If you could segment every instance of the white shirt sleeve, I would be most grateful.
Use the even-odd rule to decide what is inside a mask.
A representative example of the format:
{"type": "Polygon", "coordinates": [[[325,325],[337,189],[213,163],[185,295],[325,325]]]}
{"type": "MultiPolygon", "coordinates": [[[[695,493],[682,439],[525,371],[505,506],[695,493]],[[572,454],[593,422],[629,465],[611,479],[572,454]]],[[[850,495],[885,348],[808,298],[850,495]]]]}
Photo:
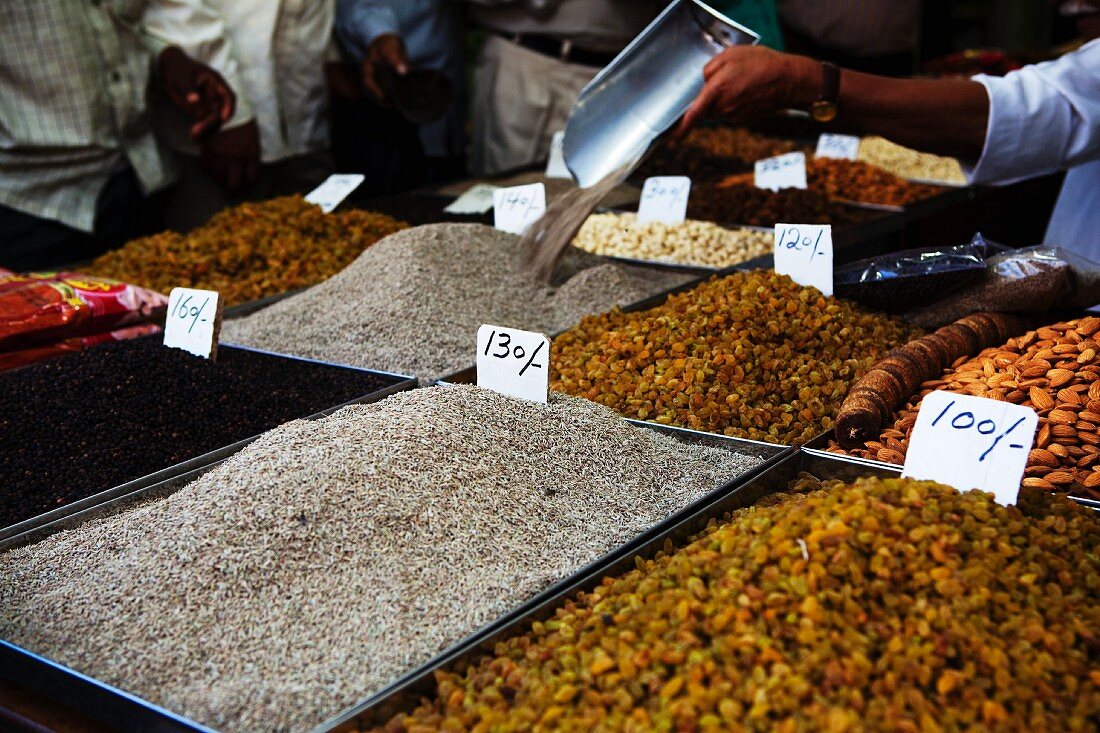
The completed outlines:
{"type": "Polygon", "coordinates": [[[232,128],[250,120],[255,117],[251,104],[245,95],[238,62],[234,55],[223,17],[201,0],[151,0],[146,7],[142,21],[144,32],[168,45],[177,45],[193,58],[213,68],[221,74],[234,92],[236,99],[233,117],[225,123],[224,128],[232,128]]]}
{"type": "Polygon", "coordinates": [[[989,96],[990,110],[983,152],[976,165],[966,171],[971,183],[1005,183],[1055,172],[1100,158],[1100,38],[1056,60],[1028,66],[1002,77],[979,75],[972,78],[985,87],[989,96]]]}

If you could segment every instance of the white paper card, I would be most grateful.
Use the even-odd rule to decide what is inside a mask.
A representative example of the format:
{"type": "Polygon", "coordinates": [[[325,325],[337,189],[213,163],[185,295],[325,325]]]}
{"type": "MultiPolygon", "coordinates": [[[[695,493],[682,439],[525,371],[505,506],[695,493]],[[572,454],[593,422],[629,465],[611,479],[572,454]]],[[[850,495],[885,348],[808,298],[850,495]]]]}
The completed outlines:
{"type": "Polygon", "coordinates": [[[353,191],[366,179],[364,174],[335,174],[328,177],[324,182],[305,197],[306,201],[317,205],[326,213],[330,213],[353,191]]]}
{"type": "Polygon", "coordinates": [[[806,164],[806,158],[804,152],[795,152],[779,156],[756,161],[754,166],[755,182],[755,187],[776,191],[785,188],[807,189],[806,164]]]}
{"type": "Polygon", "coordinates": [[[859,136],[854,136],[830,133],[822,133],[819,137],[814,157],[823,158],[832,158],[854,160],[858,158],[860,140],[859,136]]]}
{"type": "Polygon", "coordinates": [[[902,476],[921,480],[932,480],[952,486],[962,491],[977,489],[994,493],[997,501],[1005,506],[1016,502],[1028,457],[1038,426],[1038,415],[1033,409],[1004,401],[934,390],[923,399],[910,440],[902,476]]]}
{"type": "Polygon", "coordinates": [[[544,184],[540,183],[498,189],[493,192],[495,229],[514,234],[522,234],[529,226],[540,218],[546,209],[544,184]]]}
{"type": "Polygon", "coordinates": [[[551,340],[544,334],[483,324],[477,332],[477,385],[508,396],[546,404],[548,400],[549,368],[551,340]]]}
{"type": "Polygon", "coordinates": [[[568,179],[572,181],[573,177],[565,162],[563,149],[564,131],[558,131],[553,134],[551,141],[549,156],[545,173],[545,177],[553,179],[568,179]]]}
{"type": "Polygon", "coordinates": [[[691,186],[691,178],[683,176],[668,176],[666,177],[650,177],[645,182],[641,196],[637,217],[638,223],[662,222],[668,224],[679,224],[685,221],[691,186]]]}
{"type": "Polygon", "coordinates": [[[163,342],[166,347],[180,348],[202,358],[210,358],[216,351],[220,319],[219,315],[220,301],[219,293],[213,291],[184,288],[175,288],[170,292],[163,342]]]}
{"type": "Polygon", "coordinates": [[[775,241],[774,258],[774,268],[777,273],[787,275],[800,285],[816,287],[826,296],[833,295],[833,245],[830,225],[805,225],[780,223],[775,225],[774,236],[775,241]]]}
{"type": "Polygon", "coordinates": [[[443,209],[445,213],[461,215],[484,214],[493,209],[493,193],[499,188],[494,185],[478,183],[470,188],[443,209]]]}

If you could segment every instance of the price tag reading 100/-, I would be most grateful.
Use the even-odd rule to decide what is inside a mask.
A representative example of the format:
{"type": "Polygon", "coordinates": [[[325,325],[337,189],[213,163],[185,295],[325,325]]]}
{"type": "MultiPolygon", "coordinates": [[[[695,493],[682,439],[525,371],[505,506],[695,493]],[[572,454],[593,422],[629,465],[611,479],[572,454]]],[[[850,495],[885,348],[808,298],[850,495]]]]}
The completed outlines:
{"type": "Polygon", "coordinates": [[[508,396],[546,404],[548,400],[549,366],[551,340],[543,334],[482,324],[477,333],[477,385],[508,396]]]}
{"type": "Polygon", "coordinates": [[[537,183],[526,185],[497,189],[493,192],[495,229],[514,234],[522,234],[529,226],[540,218],[546,209],[545,196],[545,187],[543,183],[537,183]]]}
{"type": "Polygon", "coordinates": [[[962,490],[978,489],[993,493],[999,503],[1007,505],[1015,503],[1038,425],[1038,415],[1033,409],[1007,402],[934,390],[923,399],[910,440],[902,476],[916,479],[937,481],[962,490]]]}
{"type": "Polygon", "coordinates": [[[204,358],[215,359],[221,319],[221,304],[219,294],[213,291],[184,288],[174,288],[169,296],[163,343],[168,347],[179,348],[204,358]]]}
{"type": "Polygon", "coordinates": [[[787,275],[800,285],[816,287],[826,296],[833,295],[833,248],[830,225],[813,225],[775,224],[774,268],[777,273],[787,275]]]}

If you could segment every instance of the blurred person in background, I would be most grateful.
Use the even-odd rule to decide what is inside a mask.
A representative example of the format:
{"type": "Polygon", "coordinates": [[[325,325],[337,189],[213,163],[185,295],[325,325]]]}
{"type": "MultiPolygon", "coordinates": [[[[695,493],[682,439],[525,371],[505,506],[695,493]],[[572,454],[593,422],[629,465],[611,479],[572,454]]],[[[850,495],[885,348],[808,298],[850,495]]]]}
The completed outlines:
{"type": "Polygon", "coordinates": [[[159,39],[142,32],[140,24],[144,2],[132,0],[0,2],[0,266],[18,270],[39,269],[84,260],[163,225],[148,197],[168,186],[172,179],[171,165],[155,137],[148,110],[148,91],[153,82],[183,115],[189,135],[198,140],[215,133],[234,114],[235,96],[221,75],[159,39]]]}
{"type": "Polygon", "coordinates": [[[1064,170],[1068,171],[1045,235],[1045,243],[1064,247],[1100,263],[1100,43],[1095,34],[1100,32],[1100,4],[1089,1],[1077,24],[1087,36],[1082,47],[1055,60],[1023,67],[1002,77],[981,75],[966,79],[895,79],[850,71],[806,57],[780,53],[761,47],[737,47],[726,50],[706,66],[704,89],[681,121],[680,133],[705,117],[713,116],[742,121],[788,108],[808,109],[814,118],[854,133],[880,135],[904,146],[961,159],[971,183],[1007,183],[1064,170]]]}
{"type": "Polygon", "coordinates": [[[337,0],[335,32],[340,48],[355,66],[351,79],[337,85],[342,93],[334,94],[332,147],[338,170],[349,172],[365,172],[369,174],[360,191],[369,195],[399,191],[430,183],[438,183],[465,177],[464,39],[461,7],[449,0],[337,0]],[[403,75],[416,68],[439,71],[451,82],[453,93],[449,108],[441,119],[418,126],[397,112],[387,92],[386,74],[403,75]]]}
{"type": "Polygon", "coordinates": [[[489,175],[547,160],[553,133],[564,129],[567,118],[582,88],[655,18],[667,3],[660,0],[467,0],[471,23],[486,32],[486,38],[475,62],[472,107],[471,171],[476,175],[489,175]]]}
{"type": "Polygon", "coordinates": [[[892,76],[910,75],[914,72],[921,15],[921,0],[835,0],[831,2],[816,0],[777,0],[787,50],[831,62],[848,69],[892,76]]]}
{"type": "Polygon", "coordinates": [[[214,214],[241,199],[259,200],[294,193],[307,193],[333,172],[328,139],[325,63],[332,55],[333,0],[149,0],[142,20],[146,34],[175,45],[220,72],[237,94],[236,114],[216,133],[197,141],[187,131],[186,121],[171,104],[154,105],[156,127],[173,151],[181,174],[179,183],[168,192],[166,222],[171,228],[186,231],[208,220],[214,214]]]}

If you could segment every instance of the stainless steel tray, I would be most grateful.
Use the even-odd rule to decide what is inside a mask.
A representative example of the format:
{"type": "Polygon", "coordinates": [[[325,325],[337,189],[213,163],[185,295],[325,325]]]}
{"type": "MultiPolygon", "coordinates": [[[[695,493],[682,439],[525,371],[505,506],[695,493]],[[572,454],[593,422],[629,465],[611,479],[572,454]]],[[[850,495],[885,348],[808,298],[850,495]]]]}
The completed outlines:
{"type": "MultiPolygon", "coordinates": [[[[191,478],[231,456],[259,437],[259,434],[165,468],[9,526],[0,528],[0,551],[32,541],[36,541],[65,527],[86,520],[88,512],[106,504],[130,497],[151,487],[157,487],[182,478],[191,478]]],[[[240,345],[221,344],[220,347],[252,352],[290,360],[318,364],[352,371],[368,373],[391,382],[389,386],[303,417],[303,419],[318,419],[350,404],[374,402],[397,392],[415,388],[418,383],[413,377],[287,355],[240,345]]]]}
{"type": "Polygon", "coordinates": [[[805,451],[790,449],[730,490],[713,494],[683,510],[627,545],[552,587],[515,611],[354,707],[319,726],[312,733],[348,733],[383,724],[394,714],[409,709],[422,697],[435,693],[434,673],[438,670],[457,671],[492,650],[496,643],[529,626],[531,622],[549,618],[562,601],[582,591],[589,591],[598,586],[604,577],[634,569],[636,556],[649,557],[656,553],[668,538],[677,545],[705,527],[709,521],[731,511],[750,506],[765,496],[784,488],[804,470],[820,478],[849,480],[868,475],[888,475],[836,456],[821,457],[805,451]]]}
{"type": "MultiPolygon", "coordinates": [[[[0,640],[0,676],[44,696],[122,730],[167,731],[211,731],[206,727],[117,688],[103,683],[11,643],[0,640]]],[[[649,536],[671,523],[676,523],[718,500],[795,453],[793,449],[675,428],[630,421],[691,444],[703,444],[757,456],[765,460],[762,464],[736,477],[697,500],[655,527],[586,566],[570,577],[552,586],[508,614],[480,629],[444,653],[444,657],[479,643],[481,639],[514,622],[532,609],[549,603],[573,584],[576,577],[589,575],[604,566],[632,556],[638,546],[646,543],[649,536]]],[[[185,485],[186,481],[178,477],[118,498],[108,504],[96,507],[72,519],[82,521],[116,512],[136,503],[169,494],[185,485]]],[[[376,695],[336,715],[332,721],[324,724],[317,730],[328,730],[344,721],[354,719],[364,707],[438,664],[434,660],[392,683],[376,695]]],[[[193,473],[198,474],[221,462],[224,458],[193,473]]]]}

